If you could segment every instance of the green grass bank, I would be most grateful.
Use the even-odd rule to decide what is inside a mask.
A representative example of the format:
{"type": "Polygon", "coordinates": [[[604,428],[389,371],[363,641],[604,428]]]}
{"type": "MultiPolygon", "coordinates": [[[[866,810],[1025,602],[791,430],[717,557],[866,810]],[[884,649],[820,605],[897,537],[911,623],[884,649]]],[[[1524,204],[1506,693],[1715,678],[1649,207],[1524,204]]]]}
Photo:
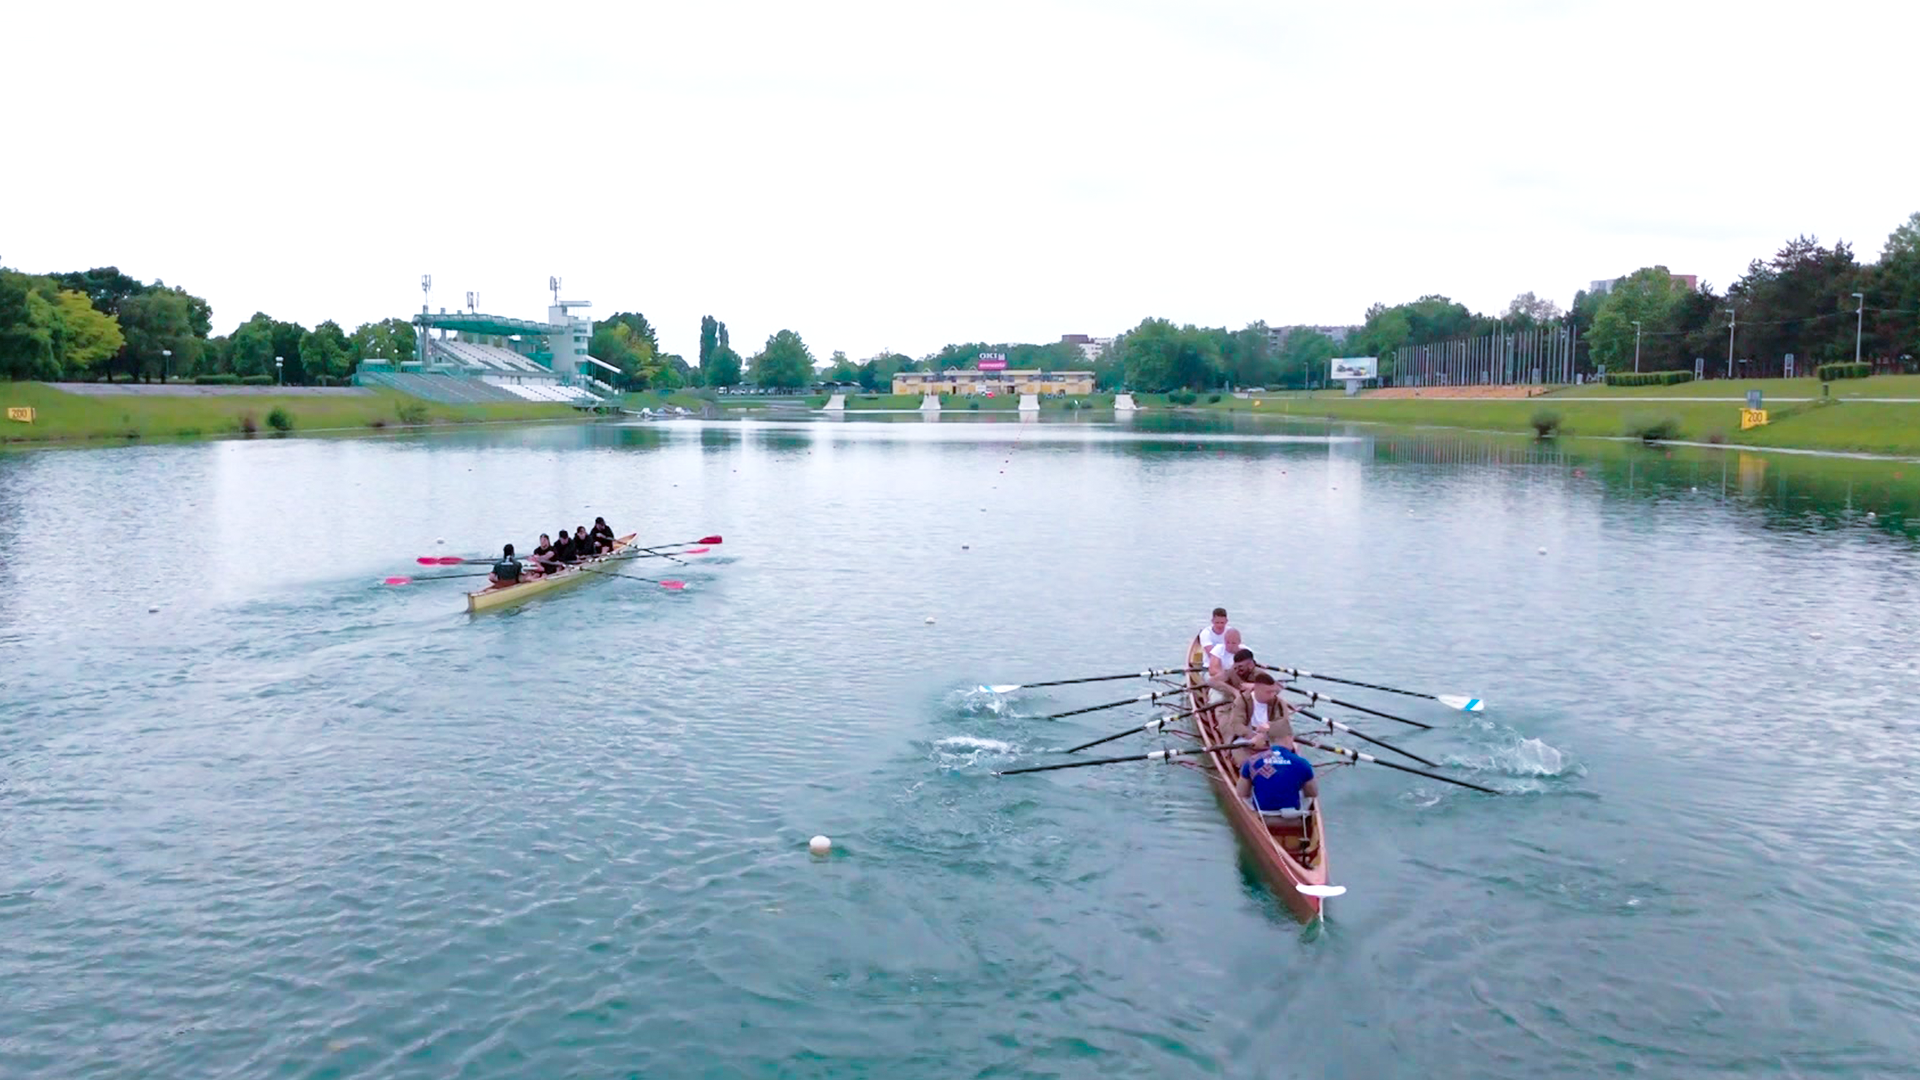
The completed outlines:
{"type": "Polygon", "coordinates": [[[366,395],[338,396],[263,395],[160,396],[120,395],[99,397],[68,393],[45,383],[0,383],[0,408],[29,407],[37,413],[34,423],[7,421],[0,428],[0,444],[20,444],[212,438],[275,432],[271,419],[277,408],[288,423],[287,433],[350,430],[383,430],[453,424],[573,419],[579,416],[570,406],[527,403],[457,406],[427,402],[382,388],[366,395]]]}

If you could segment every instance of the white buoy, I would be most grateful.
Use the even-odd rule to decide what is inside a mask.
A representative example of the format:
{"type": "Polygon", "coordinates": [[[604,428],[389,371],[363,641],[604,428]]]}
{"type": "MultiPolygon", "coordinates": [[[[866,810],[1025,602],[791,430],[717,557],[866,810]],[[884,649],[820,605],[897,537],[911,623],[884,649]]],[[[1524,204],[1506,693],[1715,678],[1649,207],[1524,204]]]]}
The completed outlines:
{"type": "Polygon", "coordinates": [[[931,616],[925,617],[925,623],[929,625],[935,624],[935,618],[931,616]]]}
{"type": "Polygon", "coordinates": [[[809,851],[816,856],[825,856],[831,851],[832,845],[831,841],[826,835],[816,835],[809,841],[809,851]]]}
{"type": "Polygon", "coordinates": [[[1816,631],[1809,632],[1809,637],[1813,639],[1818,640],[1823,638],[1823,633],[1816,631]]]}
{"type": "Polygon", "coordinates": [[[158,613],[160,609],[158,606],[149,606],[149,613],[158,613]]]}
{"type": "Polygon", "coordinates": [[[439,545],[444,545],[444,538],[436,538],[435,544],[439,545]]]}
{"type": "Polygon", "coordinates": [[[1540,547],[1538,550],[1538,554],[1543,556],[1547,554],[1547,549],[1544,547],[1540,547]]]}

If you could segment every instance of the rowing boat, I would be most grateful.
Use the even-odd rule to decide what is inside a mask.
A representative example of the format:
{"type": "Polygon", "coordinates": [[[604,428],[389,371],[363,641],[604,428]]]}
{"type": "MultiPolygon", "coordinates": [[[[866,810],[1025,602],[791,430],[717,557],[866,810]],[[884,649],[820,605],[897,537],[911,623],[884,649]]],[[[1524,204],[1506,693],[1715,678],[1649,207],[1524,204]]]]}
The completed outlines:
{"type": "Polygon", "coordinates": [[[563,570],[509,585],[490,585],[486,588],[467,594],[468,612],[473,613],[508,606],[583,579],[604,576],[585,571],[580,567],[593,567],[631,551],[636,541],[637,534],[628,534],[617,539],[614,546],[609,552],[563,570]]]}
{"type": "MultiPolygon", "coordinates": [[[[1216,751],[1206,756],[1210,759],[1209,779],[1212,787],[1233,828],[1247,848],[1264,877],[1286,906],[1299,918],[1308,922],[1320,916],[1323,899],[1299,891],[1298,885],[1323,886],[1327,884],[1327,854],[1320,800],[1315,798],[1308,818],[1285,821],[1263,819],[1248,801],[1237,795],[1238,770],[1229,751],[1216,751]]],[[[1201,669],[1188,674],[1189,707],[1198,709],[1209,703],[1210,692],[1205,685],[1205,657],[1198,634],[1189,646],[1185,667],[1201,669]]],[[[1224,710],[1210,710],[1193,714],[1203,746],[1215,746],[1224,743],[1217,714],[1224,710]]]]}

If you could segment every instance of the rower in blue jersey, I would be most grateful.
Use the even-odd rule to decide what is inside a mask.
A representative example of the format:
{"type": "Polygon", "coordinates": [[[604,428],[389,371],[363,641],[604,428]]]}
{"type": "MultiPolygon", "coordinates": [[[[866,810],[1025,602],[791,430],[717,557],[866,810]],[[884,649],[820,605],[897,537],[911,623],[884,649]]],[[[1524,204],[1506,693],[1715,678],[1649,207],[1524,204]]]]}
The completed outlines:
{"type": "Polygon", "coordinates": [[[1303,799],[1317,798],[1317,784],[1311,764],[1285,746],[1274,744],[1267,730],[1256,730],[1252,736],[1253,754],[1241,766],[1237,789],[1242,798],[1249,798],[1255,810],[1264,814],[1277,814],[1282,811],[1303,809],[1303,799]]]}

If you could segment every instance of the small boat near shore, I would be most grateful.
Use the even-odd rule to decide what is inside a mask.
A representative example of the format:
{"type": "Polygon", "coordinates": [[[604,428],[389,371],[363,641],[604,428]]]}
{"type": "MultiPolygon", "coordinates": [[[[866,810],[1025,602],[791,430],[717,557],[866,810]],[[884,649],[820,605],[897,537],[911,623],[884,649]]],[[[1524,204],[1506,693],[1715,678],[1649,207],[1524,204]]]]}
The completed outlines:
{"type": "Polygon", "coordinates": [[[636,543],[637,533],[630,533],[617,539],[609,552],[556,572],[509,585],[493,585],[467,594],[467,611],[473,613],[510,606],[584,579],[603,576],[582,568],[591,568],[630,553],[636,543]]]}
{"type": "MultiPolygon", "coordinates": [[[[1229,751],[1222,749],[1206,755],[1211,766],[1202,766],[1229,822],[1247,848],[1267,882],[1291,912],[1305,922],[1321,916],[1323,898],[1299,888],[1324,889],[1328,883],[1328,855],[1320,799],[1314,799],[1307,817],[1281,820],[1264,818],[1237,792],[1238,770],[1229,751]]],[[[1205,657],[1198,634],[1190,642],[1183,667],[1201,669],[1187,674],[1189,707],[1197,710],[1208,704],[1209,693],[1204,684],[1205,657]]],[[[1225,742],[1213,709],[1193,715],[1202,746],[1219,746],[1225,742]]]]}

